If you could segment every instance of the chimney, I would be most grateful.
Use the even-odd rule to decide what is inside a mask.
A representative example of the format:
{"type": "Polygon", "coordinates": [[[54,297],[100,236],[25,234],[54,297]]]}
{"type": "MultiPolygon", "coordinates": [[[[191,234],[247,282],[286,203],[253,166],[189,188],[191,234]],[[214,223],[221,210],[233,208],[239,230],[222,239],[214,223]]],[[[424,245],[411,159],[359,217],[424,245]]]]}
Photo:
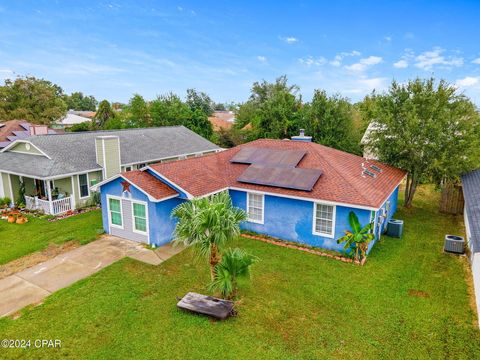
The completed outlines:
{"type": "Polygon", "coordinates": [[[30,136],[37,135],[48,135],[48,126],[46,125],[30,125],[29,130],[29,134],[30,136]]]}
{"type": "Polygon", "coordinates": [[[312,137],[310,136],[305,136],[305,131],[304,129],[300,129],[300,134],[297,136],[293,136],[292,135],[291,140],[298,141],[310,142],[312,141],[312,137]]]}
{"type": "Polygon", "coordinates": [[[108,136],[99,136],[95,138],[96,156],[96,160],[99,165],[103,167],[103,175],[104,179],[110,178],[120,173],[121,171],[121,165],[120,142],[119,137],[110,135],[108,136]]]}

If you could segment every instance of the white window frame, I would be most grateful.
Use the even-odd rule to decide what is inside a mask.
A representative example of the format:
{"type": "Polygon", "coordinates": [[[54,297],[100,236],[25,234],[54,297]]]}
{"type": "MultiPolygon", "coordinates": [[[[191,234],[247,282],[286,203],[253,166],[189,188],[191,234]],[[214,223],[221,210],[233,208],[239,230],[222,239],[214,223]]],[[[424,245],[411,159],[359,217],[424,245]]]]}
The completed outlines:
{"type": "Polygon", "coordinates": [[[336,205],[318,202],[314,202],[313,210],[312,227],[312,233],[315,235],[330,238],[334,238],[335,236],[336,214],[336,205]],[[333,208],[332,211],[332,232],[330,233],[317,232],[316,229],[317,215],[316,217],[317,212],[317,208],[319,205],[322,206],[328,206],[333,208]]]}
{"type": "Polygon", "coordinates": [[[78,187],[79,193],[78,191],[79,197],[79,199],[85,199],[89,198],[91,194],[90,193],[90,184],[89,173],[81,173],[83,174],[78,174],[77,178],[78,180],[78,187]],[[87,187],[88,195],[83,197],[82,198],[81,193],[80,176],[82,175],[86,175],[87,179],[87,187]]]}
{"type": "Polygon", "coordinates": [[[132,225],[132,231],[139,234],[145,235],[149,236],[149,228],[148,205],[146,202],[135,200],[131,200],[131,205],[132,225]],[[146,231],[136,230],[135,225],[134,204],[137,204],[145,206],[145,213],[146,219],[145,217],[146,223],[146,231]]]}
{"type": "Polygon", "coordinates": [[[108,217],[109,227],[112,228],[124,229],[124,224],[123,209],[122,198],[120,197],[109,195],[107,195],[107,207],[108,217]],[[122,225],[121,226],[119,225],[113,224],[111,218],[110,199],[118,200],[120,203],[120,213],[122,221],[122,225]]]}
{"type": "Polygon", "coordinates": [[[246,207],[247,217],[247,221],[253,223],[264,224],[265,203],[265,195],[261,193],[253,192],[247,192],[246,207]],[[251,195],[260,196],[261,196],[262,206],[262,214],[261,212],[262,217],[261,220],[251,219],[249,213],[249,209],[250,197],[251,195]]]}

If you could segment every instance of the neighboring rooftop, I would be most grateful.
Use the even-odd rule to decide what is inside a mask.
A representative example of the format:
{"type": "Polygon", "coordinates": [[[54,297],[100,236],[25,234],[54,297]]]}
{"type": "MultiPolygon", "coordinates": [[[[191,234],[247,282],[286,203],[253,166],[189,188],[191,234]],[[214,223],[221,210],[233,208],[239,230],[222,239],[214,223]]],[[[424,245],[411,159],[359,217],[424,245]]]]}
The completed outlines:
{"type": "Polygon", "coordinates": [[[473,252],[480,252],[480,169],[471,172],[462,176],[463,193],[465,201],[465,206],[468,218],[468,224],[470,229],[471,235],[470,239],[471,243],[471,248],[473,252]]]}
{"type": "Polygon", "coordinates": [[[396,168],[374,161],[367,162],[364,158],[315,143],[301,141],[260,139],[216,154],[198,158],[194,158],[167,163],[155,164],[149,167],[193,196],[202,196],[228,188],[239,188],[247,190],[254,190],[282,195],[321,200],[377,208],[382,204],[395,189],[405,176],[405,172],[396,168]],[[313,186],[311,191],[248,183],[237,181],[240,177],[251,164],[245,163],[232,163],[231,161],[239,151],[246,148],[259,148],[279,150],[305,150],[306,154],[294,168],[299,169],[315,169],[321,171],[321,175],[313,186]],[[366,167],[371,168],[372,164],[382,171],[372,170],[379,174],[375,177],[366,176],[363,172],[366,167]]]}
{"type": "MultiPolygon", "coordinates": [[[[78,124],[86,122],[90,122],[93,120],[89,117],[83,116],[76,114],[81,112],[75,112],[69,111],[63,118],[56,122],[56,125],[62,127],[69,127],[78,124]]],[[[92,112],[87,112],[90,113],[92,112]]]]}
{"type": "Polygon", "coordinates": [[[225,130],[229,129],[233,126],[235,119],[235,114],[231,111],[215,111],[212,116],[209,117],[209,121],[212,123],[214,131],[220,131],[218,130],[223,129],[225,130]]]}
{"type": "Polygon", "coordinates": [[[182,126],[116,130],[106,131],[79,132],[67,133],[54,136],[33,136],[25,139],[48,156],[39,156],[5,151],[0,154],[0,170],[45,178],[67,174],[102,169],[96,162],[95,143],[95,137],[110,135],[119,137],[120,143],[121,165],[129,165],[139,163],[156,161],[167,158],[210,151],[220,150],[219,147],[190,130],[182,126]]]}
{"type": "Polygon", "coordinates": [[[42,125],[34,125],[30,123],[25,120],[11,120],[4,122],[0,122],[0,149],[1,149],[7,146],[12,142],[19,139],[24,139],[30,136],[30,133],[40,129],[43,132],[48,132],[48,134],[56,134],[58,133],[54,130],[42,125]],[[31,131],[32,126],[37,127],[31,131]]]}

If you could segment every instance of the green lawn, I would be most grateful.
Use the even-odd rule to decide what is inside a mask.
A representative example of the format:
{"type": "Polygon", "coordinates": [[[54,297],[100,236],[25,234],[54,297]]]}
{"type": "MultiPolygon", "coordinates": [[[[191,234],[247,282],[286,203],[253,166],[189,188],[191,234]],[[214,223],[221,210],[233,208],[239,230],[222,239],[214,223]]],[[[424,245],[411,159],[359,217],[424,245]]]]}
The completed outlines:
{"type": "Polygon", "coordinates": [[[30,217],[28,223],[22,225],[14,224],[10,224],[5,221],[0,221],[0,265],[28,254],[45,248],[50,244],[60,244],[70,240],[76,240],[83,244],[95,239],[102,230],[101,218],[99,209],[91,212],[81,214],[65,219],[53,222],[49,222],[44,219],[30,217]]]}
{"type": "Polygon", "coordinates": [[[157,267],[125,259],[82,281],[49,297],[42,306],[25,311],[18,320],[0,319],[0,333],[3,338],[30,339],[62,339],[62,348],[49,350],[0,350],[3,357],[56,358],[66,357],[94,359],[115,358],[267,359],[327,358],[350,359],[392,358],[405,359],[480,359],[480,333],[475,326],[476,317],[471,308],[466,279],[466,259],[441,253],[444,233],[463,233],[461,218],[439,215],[432,204],[438,199],[426,200],[430,192],[421,189],[415,209],[408,211],[400,210],[397,217],[405,219],[406,228],[404,240],[385,238],[376,245],[366,265],[361,267],[248,239],[240,239],[236,242],[262,259],[255,265],[253,279],[242,286],[238,317],[220,322],[176,310],[176,298],[191,290],[203,292],[210,276],[205,262],[196,260],[188,249],[157,267]]]}

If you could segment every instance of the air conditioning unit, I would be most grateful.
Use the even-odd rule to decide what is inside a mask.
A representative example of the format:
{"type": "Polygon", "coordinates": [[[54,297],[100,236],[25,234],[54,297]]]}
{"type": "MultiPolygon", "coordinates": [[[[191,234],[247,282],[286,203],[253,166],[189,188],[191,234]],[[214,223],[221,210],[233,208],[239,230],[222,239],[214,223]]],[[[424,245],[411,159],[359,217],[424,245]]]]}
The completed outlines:
{"type": "Polygon", "coordinates": [[[403,232],[403,228],[404,224],[403,220],[400,220],[392,219],[388,221],[387,228],[387,236],[398,238],[402,238],[403,232]]]}
{"type": "Polygon", "coordinates": [[[444,251],[447,252],[459,254],[463,254],[465,251],[465,241],[463,237],[454,235],[445,235],[444,251]]]}

